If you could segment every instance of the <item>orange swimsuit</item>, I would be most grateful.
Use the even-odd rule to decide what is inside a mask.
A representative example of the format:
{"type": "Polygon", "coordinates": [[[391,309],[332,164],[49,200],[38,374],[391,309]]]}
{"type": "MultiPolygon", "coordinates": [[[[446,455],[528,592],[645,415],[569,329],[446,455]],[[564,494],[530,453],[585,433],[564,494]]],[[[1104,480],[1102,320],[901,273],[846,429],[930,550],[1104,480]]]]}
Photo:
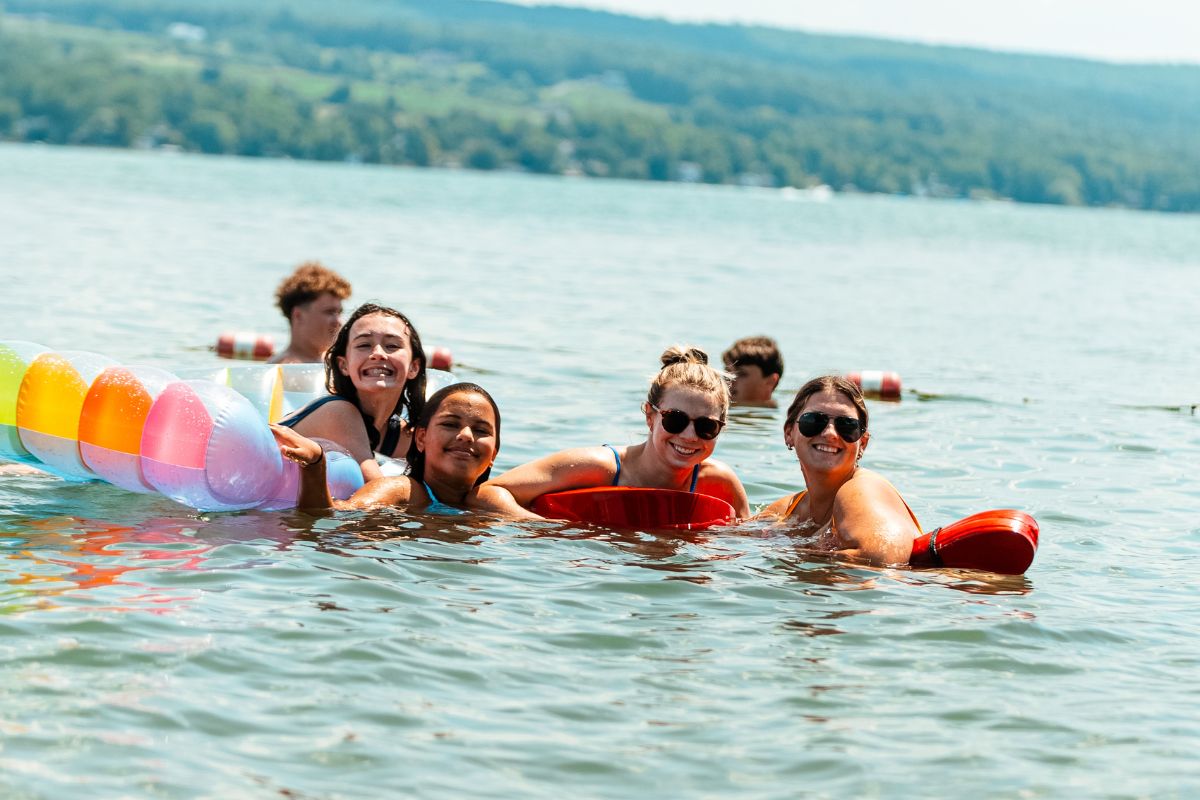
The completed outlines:
{"type": "MultiPolygon", "coordinates": [[[[807,494],[807,490],[800,490],[793,499],[782,516],[781,520],[790,517],[796,509],[803,498],[807,494]]],[[[909,506],[901,496],[901,500],[917,528],[918,532],[923,532],[919,522],[909,506]]],[[[830,523],[830,528],[832,532],[836,533],[836,522],[831,518],[830,523]]]]}

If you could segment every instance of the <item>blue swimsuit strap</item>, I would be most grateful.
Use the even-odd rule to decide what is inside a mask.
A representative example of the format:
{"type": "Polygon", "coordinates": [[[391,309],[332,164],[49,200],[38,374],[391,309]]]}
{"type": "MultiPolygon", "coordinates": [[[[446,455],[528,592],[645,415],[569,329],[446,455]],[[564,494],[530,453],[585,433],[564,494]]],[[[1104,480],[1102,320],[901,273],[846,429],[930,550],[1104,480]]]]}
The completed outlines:
{"type": "Polygon", "coordinates": [[[427,482],[422,480],[422,484],[431,502],[426,511],[434,513],[464,514],[468,512],[464,510],[442,502],[437,497],[427,482]]]}
{"type": "Polygon", "coordinates": [[[616,465],[616,473],[611,485],[614,486],[618,486],[622,467],[621,460],[616,448],[610,445],[606,444],[604,446],[609,448],[613,453],[616,465]]]}
{"type": "MultiPolygon", "coordinates": [[[[615,447],[605,444],[604,446],[612,450],[616,464],[616,473],[611,486],[618,486],[622,466],[619,454],[615,447]]],[[[697,483],[700,469],[700,464],[694,465],[689,493],[695,493],[697,483]]]]}

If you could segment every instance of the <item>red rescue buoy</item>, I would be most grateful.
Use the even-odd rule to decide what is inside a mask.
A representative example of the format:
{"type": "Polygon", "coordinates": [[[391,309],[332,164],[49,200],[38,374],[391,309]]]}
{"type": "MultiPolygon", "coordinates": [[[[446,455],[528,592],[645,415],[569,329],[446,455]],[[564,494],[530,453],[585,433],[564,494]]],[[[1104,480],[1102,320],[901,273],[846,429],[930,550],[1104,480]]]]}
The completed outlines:
{"type": "Polygon", "coordinates": [[[630,487],[596,487],[544,494],[536,499],[531,509],[546,518],[591,523],[618,528],[698,530],[735,520],[734,510],[728,502],[708,495],[674,490],[630,487]]]}
{"type": "Polygon", "coordinates": [[[274,343],[271,336],[249,332],[224,332],[218,337],[216,351],[218,355],[225,358],[264,361],[270,358],[274,353],[274,343]]]}
{"type": "Polygon", "coordinates": [[[1015,510],[992,510],[975,514],[917,538],[913,542],[909,565],[916,567],[945,567],[983,570],[1002,574],[1017,575],[1023,574],[1031,564],[1038,546],[1039,526],[1031,515],[1015,510]]]}
{"type": "Polygon", "coordinates": [[[897,401],[901,399],[901,380],[898,373],[886,371],[861,371],[848,373],[845,378],[859,387],[865,397],[877,399],[897,401]]]}

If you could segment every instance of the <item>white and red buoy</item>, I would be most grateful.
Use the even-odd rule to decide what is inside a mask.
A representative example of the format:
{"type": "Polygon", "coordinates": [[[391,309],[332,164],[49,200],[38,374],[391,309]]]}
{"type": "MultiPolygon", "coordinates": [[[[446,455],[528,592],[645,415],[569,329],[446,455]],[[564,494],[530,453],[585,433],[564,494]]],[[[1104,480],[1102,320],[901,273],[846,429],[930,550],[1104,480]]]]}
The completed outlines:
{"type": "MultiPolygon", "coordinates": [[[[243,360],[265,361],[271,358],[275,352],[274,340],[270,335],[251,332],[224,332],[219,335],[216,346],[217,355],[224,358],[243,360]]],[[[449,371],[454,363],[450,349],[443,347],[431,347],[427,349],[428,368],[449,371]]]]}
{"type": "Polygon", "coordinates": [[[846,373],[846,379],[858,386],[864,396],[876,399],[897,401],[901,399],[901,380],[898,373],[889,371],[861,371],[846,373]]]}
{"type": "Polygon", "coordinates": [[[265,361],[273,355],[275,350],[274,342],[271,336],[249,332],[226,332],[219,335],[217,342],[216,349],[218,356],[231,359],[265,361]]]}

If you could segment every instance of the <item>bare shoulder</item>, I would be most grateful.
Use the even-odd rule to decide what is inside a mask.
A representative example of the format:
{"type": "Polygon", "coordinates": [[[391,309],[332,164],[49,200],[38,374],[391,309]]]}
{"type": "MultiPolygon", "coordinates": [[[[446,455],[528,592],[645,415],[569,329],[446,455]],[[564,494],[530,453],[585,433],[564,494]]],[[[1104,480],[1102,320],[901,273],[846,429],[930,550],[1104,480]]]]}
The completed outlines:
{"type": "Polygon", "coordinates": [[[835,502],[845,509],[856,508],[885,509],[894,511],[899,510],[907,517],[907,509],[902,498],[894,486],[879,474],[861,467],[855,473],[853,477],[838,489],[835,502]]]}
{"type": "Polygon", "coordinates": [[[837,533],[844,546],[856,555],[878,564],[902,564],[907,562],[911,549],[911,542],[919,533],[919,529],[902,497],[887,480],[875,473],[860,469],[855,476],[840,488],[835,498],[833,514],[837,533]]]}
{"type": "Polygon", "coordinates": [[[730,466],[718,460],[709,458],[702,463],[697,483],[697,490],[726,500],[734,509],[738,519],[747,519],[750,515],[749,501],[744,488],[738,476],[730,466]]]}

